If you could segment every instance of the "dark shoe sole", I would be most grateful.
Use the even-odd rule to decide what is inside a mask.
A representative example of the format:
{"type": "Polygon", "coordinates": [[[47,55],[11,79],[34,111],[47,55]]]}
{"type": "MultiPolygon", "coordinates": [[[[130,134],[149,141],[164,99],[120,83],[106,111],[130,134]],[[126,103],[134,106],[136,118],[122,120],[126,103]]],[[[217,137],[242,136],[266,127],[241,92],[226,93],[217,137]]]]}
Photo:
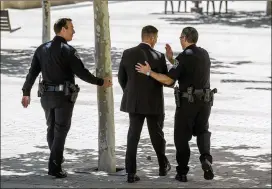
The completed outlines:
{"type": "Polygon", "coordinates": [[[135,176],[135,181],[140,181],[140,178],[137,176],[135,176]]]}
{"type": "Polygon", "coordinates": [[[177,176],[174,178],[180,182],[188,182],[187,177],[185,176],[181,177],[183,176],[177,176]]]}
{"type": "Polygon", "coordinates": [[[67,176],[67,174],[60,174],[56,173],[48,172],[48,175],[55,176],[57,178],[66,178],[67,176]]]}
{"type": "Polygon", "coordinates": [[[159,176],[166,176],[168,174],[166,173],[159,173],[159,176]]]}
{"type": "Polygon", "coordinates": [[[137,181],[140,181],[140,179],[137,175],[133,178],[135,179],[128,179],[127,182],[129,183],[133,183],[137,181]]]}
{"type": "Polygon", "coordinates": [[[171,169],[171,166],[170,163],[166,171],[164,172],[159,172],[159,176],[166,176],[171,169]]]}
{"type": "Polygon", "coordinates": [[[136,181],[134,180],[127,180],[128,183],[134,183],[136,181]]]}
{"type": "Polygon", "coordinates": [[[187,178],[186,180],[179,179],[176,179],[177,181],[182,182],[188,182],[187,178]]]}
{"type": "Polygon", "coordinates": [[[202,169],[204,172],[204,178],[207,180],[212,180],[214,177],[214,175],[212,167],[210,163],[206,161],[202,163],[202,169]]]}

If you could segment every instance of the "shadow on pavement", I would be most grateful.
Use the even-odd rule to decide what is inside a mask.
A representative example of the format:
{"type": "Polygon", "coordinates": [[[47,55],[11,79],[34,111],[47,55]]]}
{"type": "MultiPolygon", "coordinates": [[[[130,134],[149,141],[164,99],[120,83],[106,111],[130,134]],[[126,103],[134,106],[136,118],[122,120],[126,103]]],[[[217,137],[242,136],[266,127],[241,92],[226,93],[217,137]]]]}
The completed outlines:
{"type": "Polygon", "coordinates": [[[193,17],[191,17],[180,15],[180,17],[161,17],[160,19],[166,20],[172,24],[192,25],[207,24],[218,24],[232,26],[239,26],[247,28],[259,28],[261,27],[266,28],[270,28],[271,26],[271,16],[266,16],[266,13],[263,11],[255,11],[251,12],[241,11],[235,11],[231,10],[227,13],[222,13],[219,15],[210,15],[204,14],[206,13],[196,15],[193,17]]]}
{"type": "MultiPolygon", "coordinates": [[[[55,11],[64,10],[73,9],[85,7],[90,7],[91,9],[93,5],[92,2],[91,3],[85,4],[80,4],[82,3],[78,4],[77,3],[75,4],[64,5],[58,6],[52,6],[51,10],[55,11]]],[[[121,0],[123,1],[109,1],[108,4],[119,3],[126,2],[126,0],[121,0]]]]}
{"type": "MultiPolygon", "coordinates": [[[[29,70],[33,55],[36,48],[32,47],[34,49],[22,50],[1,49],[1,73],[10,76],[17,77],[21,77],[25,78],[29,70]]],[[[249,61],[235,62],[222,62],[215,59],[211,57],[211,74],[234,74],[226,69],[231,68],[239,65],[253,63],[249,61]]],[[[95,50],[93,47],[89,48],[75,47],[78,51],[80,57],[87,69],[89,69],[93,74],[95,71],[95,65],[94,56],[95,50]]],[[[118,49],[113,47],[111,50],[112,71],[118,71],[121,58],[124,49],[118,49]]],[[[179,52],[174,52],[174,56],[178,56],[179,52]]]]}
{"type": "MultiPolygon", "coordinates": [[[[33,47],[33,49],[21,50],[1,49],[1,73],[9,76],[25,78],[28,72],[34,52],[37,47],[33,47]]],[[[233,74],[232,69],[238,66],[246,64],[252,64],[255,62],[249,61],[243,61],[225,62],[219,61],[213,58],[209,58],[211,59],[211,74],[215,74],[226,75],[233,74]]],[[[95,62],[94,58],[95,54],[95,50],[93,47],[89,48],[84,48],[76,46],[75,48],[78,50],[79,55],[85,66],[85,67],[91,71],[91,73],[95,74],[95,62]]],[[[111,50],[111,54],[112,68],[113,72],[118,72],[120,62],[123,51],[123,49],[118,49],[114,47],[111,50]]],[[[265,88],[257,86],[253,86],[245,89],[264,90],[271,90],[270,86],[265,88]]],[[[241,83],[241,79],[237,78],[230,81],[226,81],[228,83],[232,82],[236,82],[241,83]]],[[[175,57],[181,52],[174,52],[174,57],[175,57]]],[[[271,83],[271,81],[261,81],[261,82],[266,83],[271,83]]],[[[261,83],[258,81],[251,81],[251,83],[261,83]]],[[[223,79],[222,82],[225,82],[223,79]]]]}
{"type": "MultiPolygon", "coordinates": [[[[158,165],[156,156],[150,141],[150,139],[141,139],[138,147],[137,162],[138,174],[142,180],[136,186],[140,187],[141,183],[146,187],[164,187],[166,186],[175,188],[181,184],[191,187],[264,187],[271,186],[271,154],[266,154],[255,156],[238,155],[233,152],[237,150],[241,150],[252,151],[260,148],[258,147],[242,145],[238,146],[226,146],[214,149],[212,147],[212,154],[214,157],[214,162],[213,166],[215,174],[214,181],[205,181],[203,178],[203,172],[200,167],[198,150],[195,144],[191,142],[191,150],[190,171],[188,175],[189,183],[180,183],[174,180],[176,163],[175,158],[175,149],[173,144],[167,145],[167,155],[172,165],[172,169],[166,177],[158,177],[158,165]]],[[[101,187],[110,186],[126,187],[133,186],[126,183],[126,176],[115,176],[109,175],[104,172],[93,171],[88,174],[79,173],[75,173],[74,170],[81,167],[97,167],[97,163],[98,155],[97,151],[90,149],[81,150],[66,148],[65,153],[66,160],[63,167],[70,173],[66,179],[55,179],[47,174],[47,160],[49,155],[47,146],[36,146],[38,151],[19,155],[18,157],[6,158],[1,159],[1,182],[4,186],[11,183],[29,184],[33,186],[45,185],[63,187],[79,187],[96,186],[97,182],[101,187]]],[[[124,167],[124,161],[126,146],[116,147],[116,154],[117,166],[124,167]]]]}
{"type": "MultiPolygon", "coordinates": [[[[1,74],[4,74],[10,76],[21,77],[25,77],[28,72],[29,68],[31,64],[32,58],[35,51],[36,47],[33,47],[33,49],[25,50],[23,50],[1,49],[1,74]]],[[[88,49],[75,46],[83,62],[87,69],[91,70],[91,73],[95,71],[94,51],[95,49],[93,47],[88,49]]],[[[123,50],[112,47],[111,52],[112,70],[114,71],[118,70],[121,57],[122,53],[122,51],[123,50]]]]}

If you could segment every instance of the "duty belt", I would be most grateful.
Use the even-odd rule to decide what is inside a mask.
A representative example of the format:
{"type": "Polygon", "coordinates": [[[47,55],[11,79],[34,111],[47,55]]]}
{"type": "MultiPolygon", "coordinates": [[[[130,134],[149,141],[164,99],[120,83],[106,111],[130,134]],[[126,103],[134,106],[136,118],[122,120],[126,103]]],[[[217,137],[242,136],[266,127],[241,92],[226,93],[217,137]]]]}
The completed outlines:
{"type": "Polygon", "coordinates": [[[45,85],[45,91],[50,92],[59,92],[64,91],[64,85],[45,85]]]}
{"type": "Polygon", "coordinates": [[[41,97],[44,93],[45,92],[64,92],[64,96],[70,96],[70,100],[71,102],[75,102],[77,98],[78,94],[78,93],[80,90],[80,88],[76,85],[68,81],[65,81],[64,84],[57,85],[47,84],[43,82],[39,81],[38,92],[38,97],[41,97]]]}
{"type": "MultiPolygon", "coordinates": [[[[191,94],[195,95],[200,98],[204,96],[205,94],[204,90],[202,89],[194,89],[194,92],[191,94]]],[[[181,97],[188,98],[189,97],[189,93],[187,92],[181,92],[181,97]]]]}
{"type": "Polygon", "coordinates": [[[209,104],[213,105],[214,95],[216,92],[217,94],[217,90],[215,87],[213,90],[209,89],[195,89],[192,87],[188,87],[187,90],[187,92],[182,92],[181,91],[180,96],[184,98],[188,98],[188,102],[193,103],[195,97],[200,100],[202,100],[207,103],[211,103],[209,104]]]}

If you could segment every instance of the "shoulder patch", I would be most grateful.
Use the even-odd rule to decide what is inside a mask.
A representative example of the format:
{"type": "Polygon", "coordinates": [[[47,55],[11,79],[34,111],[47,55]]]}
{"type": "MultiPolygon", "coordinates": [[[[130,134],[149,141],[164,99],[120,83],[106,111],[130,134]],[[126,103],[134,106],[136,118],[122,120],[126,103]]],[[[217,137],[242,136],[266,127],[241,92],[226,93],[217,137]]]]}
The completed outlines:
{"type": "Polygon", "coordinates": [[[185,52],[186,55],[192,55],[193,53],[194,52],[190,49],[186,49],[185,52]]]}
{"type": "Polygon", "coordinates": [[[80,57],[77,52],[76,50],[74,54],[79,60],[80,58],[80,57]]]}
{"type": "Polygon", "coordinates": [[[179,61],[176,59],[174,59],[174,63],[172,68],[176,69],[179,64],[179,61]]]}

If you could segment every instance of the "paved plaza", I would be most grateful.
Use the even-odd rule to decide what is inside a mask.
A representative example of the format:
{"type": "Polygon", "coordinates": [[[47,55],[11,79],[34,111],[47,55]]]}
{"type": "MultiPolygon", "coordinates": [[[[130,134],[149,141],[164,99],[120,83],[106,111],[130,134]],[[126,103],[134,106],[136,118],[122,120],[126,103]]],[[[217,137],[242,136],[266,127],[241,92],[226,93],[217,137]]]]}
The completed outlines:
{"type": "MultiPolygon", "coordinates": [[[[71,129],[67,137],[64,155],[66,159],[64,167],[68,172],[68,177],[64,179],[55,179],[47,174],[47,164],[49,153],[46,140],[46,127],[44,114],[37,96],[37,79],[32,89],[30,106],[26,109],[21,107],[22,88],[35,48],[41,44],[42,26],[42,13],[40,8],[24,10],[9,9],[12,25],[22,27],[14,33],[1,32],[1,188],[56,188],[60,187],[93,188],[221,188],[231,187],[248,188],[254,187],[271,188],[271,23],[265,13],[266,2],[229,2],[229,13],[215,16],[205,14],[201,15],[189,13],[164,14],[164,1],[125,1],[117,3],[109,3],[111,39],[111,51],[113,75],[114,109],[117,168],[124,168],[125,163],[126,139],[129,123],[127,114],[119,111],[122,93],[116,77],[121,56],[124,49],[137,45],[140,41],[140,35],[141,29],[144,25],[151,24],[159,28],[158,43],[154,48],[165,53],[164,47],[167,42],[171,45],[176,55],[182,50],[179,43],[179,36],[183,27],[190,26],[196,27],[200,35],[198,45],[206,49],[210,54],[212,64],[211,73],[211,87],[218,89],[210,118],[211,144],[211,151],[214,158],[214,166],[215,178],[211,181],[204,180],[199,160],[199,156],[195,137],[190,142],[191,149],[190,170],[187,183],[181,183],[175,180],[175,150],[173,132],[175,106],[173,89],[164,87],[165,107],[166,112],[164,130],[167,143],[166,153],[173,167],[166,177],[158,177],[158,165],[156,156],[150,141],[146,124],[143,129],[137,155],[138,171],[141,181],[133,184],[127,183],[124,170],[113,175],[93,170],[98,164],[98,125],[97,92],[96,86],[84,82],[78,79],[76,81],[80,86],[81,90],[75,106],[71,129]]],[[[77,3],[79,4],[52,7],[51,14],[52,25],[59,17],[72,17],[76,32],[74,39],[70,44],[76,47],[87,68],[94,72],[94,42],[93,11],[92,2],[77,3]]],[[[189,1],[188,10],[193,5],[189,1]]]]}

